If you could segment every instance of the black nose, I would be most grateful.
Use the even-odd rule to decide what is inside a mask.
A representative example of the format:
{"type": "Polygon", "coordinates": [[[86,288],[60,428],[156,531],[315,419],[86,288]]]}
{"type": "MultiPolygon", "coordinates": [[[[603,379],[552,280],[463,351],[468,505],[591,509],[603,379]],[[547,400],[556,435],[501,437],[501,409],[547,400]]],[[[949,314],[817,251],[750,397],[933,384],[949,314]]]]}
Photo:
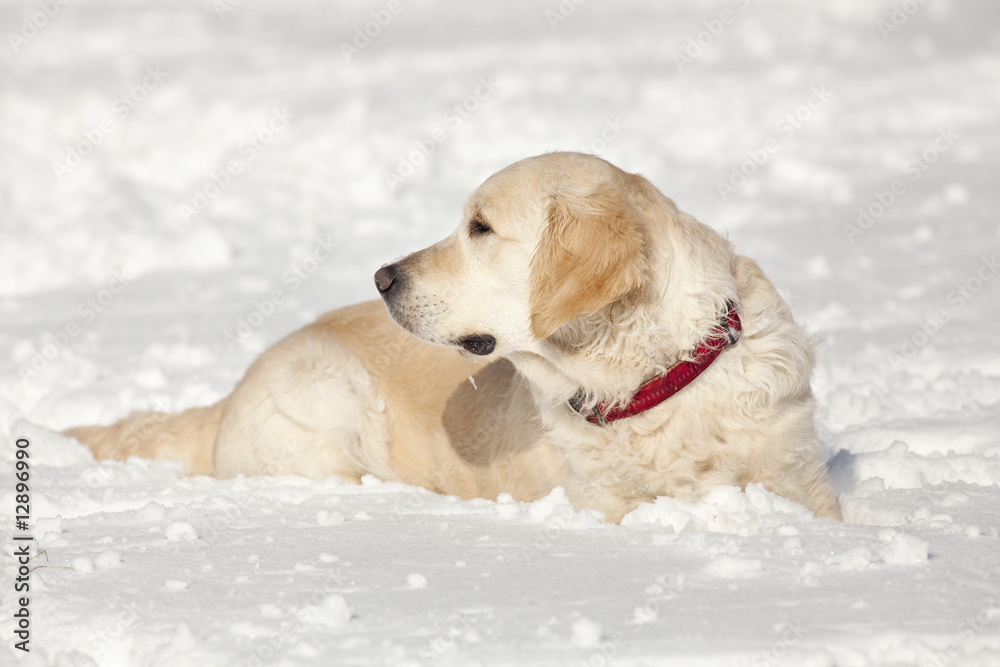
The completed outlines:
{"type": "Polygon", "coordinates": [[[398,271],[394,265],[387,265],[376,271],[374,278],[378,291],[382,294],[387,293],[397,281],[398,275],[398,271]]]}

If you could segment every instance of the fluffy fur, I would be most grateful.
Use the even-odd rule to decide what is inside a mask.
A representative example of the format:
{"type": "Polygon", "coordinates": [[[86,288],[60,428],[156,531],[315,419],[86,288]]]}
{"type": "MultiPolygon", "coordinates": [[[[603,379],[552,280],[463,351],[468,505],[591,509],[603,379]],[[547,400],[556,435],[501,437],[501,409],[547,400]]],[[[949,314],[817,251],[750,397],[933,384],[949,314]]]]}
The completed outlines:
{"type": "Polygon", "coordinates": [[[180,458],[191,474],[294,474],[355,480],[369,473],[461,496],[493,498],[505,491],[520,500],[535,500],[561,484],[576,507],[598,509],[613,523],[640,504],[661,495],[693,498],[714,486],[759,483],[825,517],[840,518],[813,425],[812,347],[775,289],[752,260],[735,255],[726,239],[682,212],[645,179],[586,154],[556,153],[523,160],[490,177],[469,199],[460,227],[446,239],[391,266],[393,282],[383,294],[388,309],[374,301],[332,312],[276,344],[255,362],[231,395],[216,405],[175,415],[137,415],[110,427],[82,427],[66,432],[90,445],[97,456],[180,458]],[[642,383],[685,358],[715,330],[728,301],[736,304],[743,323],[743,337],[685,389],[650,411],[605,425],[590,424],[566,404],[581,388],[589,401],[625,402],[642,383]],[[468,341],[489,339],[490,347],[477,348],[468,341]]]}

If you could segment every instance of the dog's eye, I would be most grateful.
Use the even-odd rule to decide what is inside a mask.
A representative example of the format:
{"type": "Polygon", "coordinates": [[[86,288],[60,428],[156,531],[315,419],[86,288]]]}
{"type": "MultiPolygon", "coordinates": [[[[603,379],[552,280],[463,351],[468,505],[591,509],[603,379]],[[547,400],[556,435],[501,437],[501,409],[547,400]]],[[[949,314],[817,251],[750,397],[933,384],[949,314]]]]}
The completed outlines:
{"type": "Polygon", "coordinates": [[[485,235],[491,233],[493,230],[487,223],[477,216],[470,221],[469,226],[469,234],[473,237],[485,235]]]}

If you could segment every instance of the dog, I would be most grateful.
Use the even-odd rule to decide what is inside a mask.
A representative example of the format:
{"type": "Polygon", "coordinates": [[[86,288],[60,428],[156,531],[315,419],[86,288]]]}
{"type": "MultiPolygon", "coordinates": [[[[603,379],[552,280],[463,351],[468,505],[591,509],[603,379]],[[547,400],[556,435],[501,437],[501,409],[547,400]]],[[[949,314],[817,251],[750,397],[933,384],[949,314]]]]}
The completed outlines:
{"type": "Polygon", "coordinates": [[[459,227],[442,241],[377,270],[375,280],[380,299],[333,311],[275,344],[253,363],[231,394],[214,405],[177,414],[141,413],[109,426],[76,427],[65,432],[89,446],[98,458],[124,459],[130,456],[180,460],[190,475],[295,475],[356,481],[368,474],[466,498],[509,494],[517,501],[537,500],[561,485],[575,508],[592,508],[615,524],[639,505],[664,495],[693,500],[714,486],[758,483],[826,518],[841,519],[814,426],[811,382],[814,346],[755,261],[735,254],[727,239],[682,211],[647,180],[588,154],[557,152],[521,160],[489,177],[469,198],[459,227]]]}

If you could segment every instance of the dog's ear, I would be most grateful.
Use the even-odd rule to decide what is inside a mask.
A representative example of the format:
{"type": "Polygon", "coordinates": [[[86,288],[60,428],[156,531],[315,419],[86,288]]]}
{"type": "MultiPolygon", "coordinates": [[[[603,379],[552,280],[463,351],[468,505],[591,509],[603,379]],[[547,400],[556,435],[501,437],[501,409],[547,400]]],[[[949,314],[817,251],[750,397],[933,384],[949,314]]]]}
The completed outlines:
{"type": "Polygon", "coordinates": [[[628,202],[626,193],[609,185],[603,185],[584,195],[563,193],[553,196],[549,204],[547,225],[532,259],[530,275],[531,331],[538,340],[548,337],[563,324],[579,316],[590,314],[642,288],[645,263],[646,234],[636,211],[628,202]]]}

